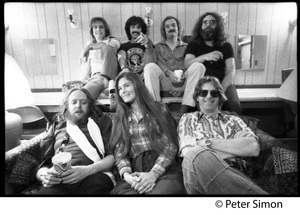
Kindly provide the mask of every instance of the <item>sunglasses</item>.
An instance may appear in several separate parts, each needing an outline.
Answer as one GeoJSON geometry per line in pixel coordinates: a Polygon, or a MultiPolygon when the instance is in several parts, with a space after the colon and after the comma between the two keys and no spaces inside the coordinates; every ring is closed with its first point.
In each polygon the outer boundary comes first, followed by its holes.
{"type": "Polygon", "coordinates": [[[220,91],[218,90],[210,90],[212,91],[206,90],[200,90],[198,94],[200,97],[205,97],[209,94],[207,93],[210,92],[211,97],[216,98],[220,96],[220,91]]]}

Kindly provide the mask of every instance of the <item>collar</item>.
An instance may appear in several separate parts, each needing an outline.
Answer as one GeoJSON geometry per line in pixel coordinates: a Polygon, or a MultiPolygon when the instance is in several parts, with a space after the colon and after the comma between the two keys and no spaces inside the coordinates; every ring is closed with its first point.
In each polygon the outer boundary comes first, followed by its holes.
{"type": "MultiPolygon", "coordinates": [[[[182,40],[178,38],[179,44],[176,46],[185,46],[188,44],[182,41],[182,40]]],[[[159,42],[159,44],[167,45],[166,40],[161,40],[163,41],[159,42]]]]}
{"type": "MultiPolygon", "coordinates": [[[[210,118],[211,117],[207,114],[203,112],[199,111],[197,113],[198,120],[199,122],[202,118],[203,117],[209,118],[208,117],[210,118]]],[[[225,122],[225,116],[222,112],[218,111],[218,115],[216,119],[219,119],[225,122]]]]}

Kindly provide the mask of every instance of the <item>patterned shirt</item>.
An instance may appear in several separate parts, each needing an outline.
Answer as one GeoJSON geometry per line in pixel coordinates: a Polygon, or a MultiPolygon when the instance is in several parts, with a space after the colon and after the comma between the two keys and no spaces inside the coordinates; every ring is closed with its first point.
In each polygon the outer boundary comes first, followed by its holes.
{"type": "Polygon", "coordinates": [[[245,123],[239,117],[231,115],[226,114],[219,112],[217,118],[214,120],[208,115],[199,111],[196,112],[184,114],[181,118],[179,122],[178,129],[180,150],[179,151],[181,157],[182,155],[182,149],[187,146],[193,146],[197,145],[197,140],[206,139],[232,139],[242,137],[253,137],[257,139],[257,137],[245,123]]]}
{"type": "MultiPolygon", "coordinates": [[[[143,117],[139,119],[131,112],[129,112],[128,120],[129,124],[129,131],[131,135],[131,156],[132,157],[126,157],[116,164],[121,178],[125,172],[133,173],[132,172],[131,164],[129,159],[137,157],[140,154],[145,152],[153,150],[152,144],[147,136],[147,132],[145,125],[144,119],[143,117]]],[[[158,157],[156,161],[154,166],[152,167],[152,171],[156,172],[160,176],[165,173],[167,167],[171,164],[174,159],[177,152],[177,146],[169,140],[165,134],[161,133],[159,141],[163,142],[165,146],[164,150],[158,157]]],[[[117,157],[121,155],[120,148],[121,147],[117,147],[116,154],[117,157]]]]}

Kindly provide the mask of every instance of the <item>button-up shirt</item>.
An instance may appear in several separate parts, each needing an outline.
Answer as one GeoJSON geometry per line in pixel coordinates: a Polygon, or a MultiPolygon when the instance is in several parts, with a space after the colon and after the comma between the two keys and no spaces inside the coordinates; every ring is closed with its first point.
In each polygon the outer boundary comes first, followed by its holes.
{"type": "Polygon", "coordinates": [[[184,64],[184,54],[187,47],[187,43],[183,42],[184,41],[179,40],[179,44],[176,46],[174,50],[170,50],[172,49],[167,45],[165,41],[160,42],[155,45],[155,49],[157,54],[157,64],[166,75],[169,69],[170,70],[172,71],[180,69],[184,71],[186,70],[184,64]]]}
{"type": "MultiPolygon", "coordinates": [[[[134,158],[140,154],[145,152],[154,150],[152,146],[152,142],[150,140],[147,136],[148,130],[147,132],[143,116],[139,119],[131,112],[129,112],[128,120],[131,144],[131,157],[134,158]]],[[[169,140],[165,134],[161,133],[159,141],[163,142],[165,147],[162,153],[158,157],[154,165],[151,170],[155,172],[160,176],[165,173],[167,167],[171,164],[174,159],[177,152],[177,148],[173,142],[172,144],[172,140],[169,140]]],[[[120,176],[123,177],[123,174],[126,172],[132,173],[132,169],[130,161],[130,157],[128,156],[116,163],[120,176]]],[[[119,151],[123,147],[117,147],[116,156],[120,156],[121,152],[119,151]]]]}
{"type": "Polygon", "coordinates": [[[253,137],[257,139],[257,137],[252,131],[239,117],[218,112],[218,117],[214,120],[208,115],[202,112],[198,111],[197,112],[189,113],[183,115],[180,120],[178,125],[178,129],[180,150],[179,151],[181,157],[182,155],[182,150],[184,147],[197,145],[197,140],[206,139],[232,139],[242,137],[253,137]]]}

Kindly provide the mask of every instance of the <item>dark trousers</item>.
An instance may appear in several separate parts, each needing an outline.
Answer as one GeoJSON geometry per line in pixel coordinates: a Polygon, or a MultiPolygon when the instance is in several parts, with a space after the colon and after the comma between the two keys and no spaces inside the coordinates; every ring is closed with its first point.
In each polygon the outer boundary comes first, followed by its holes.
{"type": "MultiPolygon", "coordinates": [[[[173,164],[156,182],[156,184],[152,191],[151,191],[145,195],[175,195],[184,194],[185,192],[183,181],[182,171],[180,166],[173,164]]],[[[153,167],[158,156],[155,152],[146,152],[131,160],[133,172],[149,172],[153,167]]],[[[120,180],[115,187],[111,192],[112,195],[139,195],[139,193],[132,189],[130,184],[123,180],[120,180]]]]}
{"type": "Polygon", "coordinates": [[[110,178],[110,177],[103,173],[97,173],[87,177],[83,180],[80,182],[73,184],[63,184],[55,185],[51,187],[44,187],[37,191],[34,195],[71,195],[69,194],[78,195],[108,195],[112,189],[114,185],[110,178]]]}
{"type": "Polygon", "coordinates": [[[223,104],[222,109],[223,110],[231,112],[235,112],[239,115],[242,115],[242,109],[239,98],[238,97],[237,91],[234,85],[230,85],[227,89],[225,93],[226,96],[228,100],[223,104]]]}

